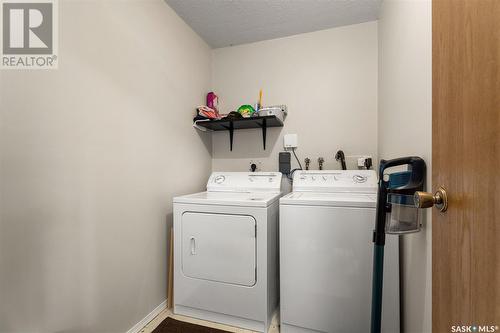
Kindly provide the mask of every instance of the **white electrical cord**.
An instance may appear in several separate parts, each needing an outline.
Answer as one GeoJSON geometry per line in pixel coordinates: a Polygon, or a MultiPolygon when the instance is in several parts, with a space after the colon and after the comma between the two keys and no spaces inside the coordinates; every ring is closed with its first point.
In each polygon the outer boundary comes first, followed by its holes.
{"type": "Polygon", "coordinates": [[[302,170],[302,166],[300,161],[297,156],[295,152],[296,147],[292,147],[292,152],[299,166],[299,168],[292,169],[286,176],[290,183],[292,184],[293,182],[293,176],[294,172],[298,170],[302,170]]]}

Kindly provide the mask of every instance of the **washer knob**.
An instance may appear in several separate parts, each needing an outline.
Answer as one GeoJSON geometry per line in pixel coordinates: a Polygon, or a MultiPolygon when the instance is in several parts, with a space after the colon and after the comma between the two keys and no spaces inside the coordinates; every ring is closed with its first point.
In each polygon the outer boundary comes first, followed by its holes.
{"type": "Polygon", "coordinates": [[[218,184],[220,184],[224,182],[225,180],[225,176],[223,175],[219,175],[215,177],[214,182],[218,184]]]}

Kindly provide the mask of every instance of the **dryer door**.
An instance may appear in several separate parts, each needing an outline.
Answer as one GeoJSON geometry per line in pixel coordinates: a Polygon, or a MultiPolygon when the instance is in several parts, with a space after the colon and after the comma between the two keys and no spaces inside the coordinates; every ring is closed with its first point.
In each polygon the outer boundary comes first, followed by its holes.
{"type": "Polygon", "coordinates": [[[252,216],[244,215],[219,214],[191,212],[185,212],[182,216],[182,268],[183,274],[189,277],[246,286],[253,286],[256,281],[256,221],[252,216]]]}

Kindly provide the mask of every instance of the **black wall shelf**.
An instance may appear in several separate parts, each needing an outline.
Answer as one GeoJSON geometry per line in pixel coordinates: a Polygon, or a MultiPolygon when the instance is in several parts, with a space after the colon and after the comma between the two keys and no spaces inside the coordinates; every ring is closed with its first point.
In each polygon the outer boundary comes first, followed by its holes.
{"type": "Polygon", "coordinates": [[[266,135],[268,127],[283,127],[283,123],[280,119],[273,115],[274,116],[262,116],[245,118],[237,119],[230,120],[226,119],[203,121],[196,122],[196,126],[205,128],[213,131],[217,131],[228,130],[230,138],[230,149],[232,152],[233,142],[234,130],[256,128],[262,128],[263,147],[265,151],[266,147],[266,135]]]}

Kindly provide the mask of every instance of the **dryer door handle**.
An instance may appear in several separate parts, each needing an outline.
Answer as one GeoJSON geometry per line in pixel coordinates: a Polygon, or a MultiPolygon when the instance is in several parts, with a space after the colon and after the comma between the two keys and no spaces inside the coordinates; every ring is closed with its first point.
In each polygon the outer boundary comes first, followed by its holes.
{"type": "Polygon", "coordinates": [[[191,236],[190,239],[190,251],[191,255],[196,255],[196,241],[195,237],[191,236]]]}

